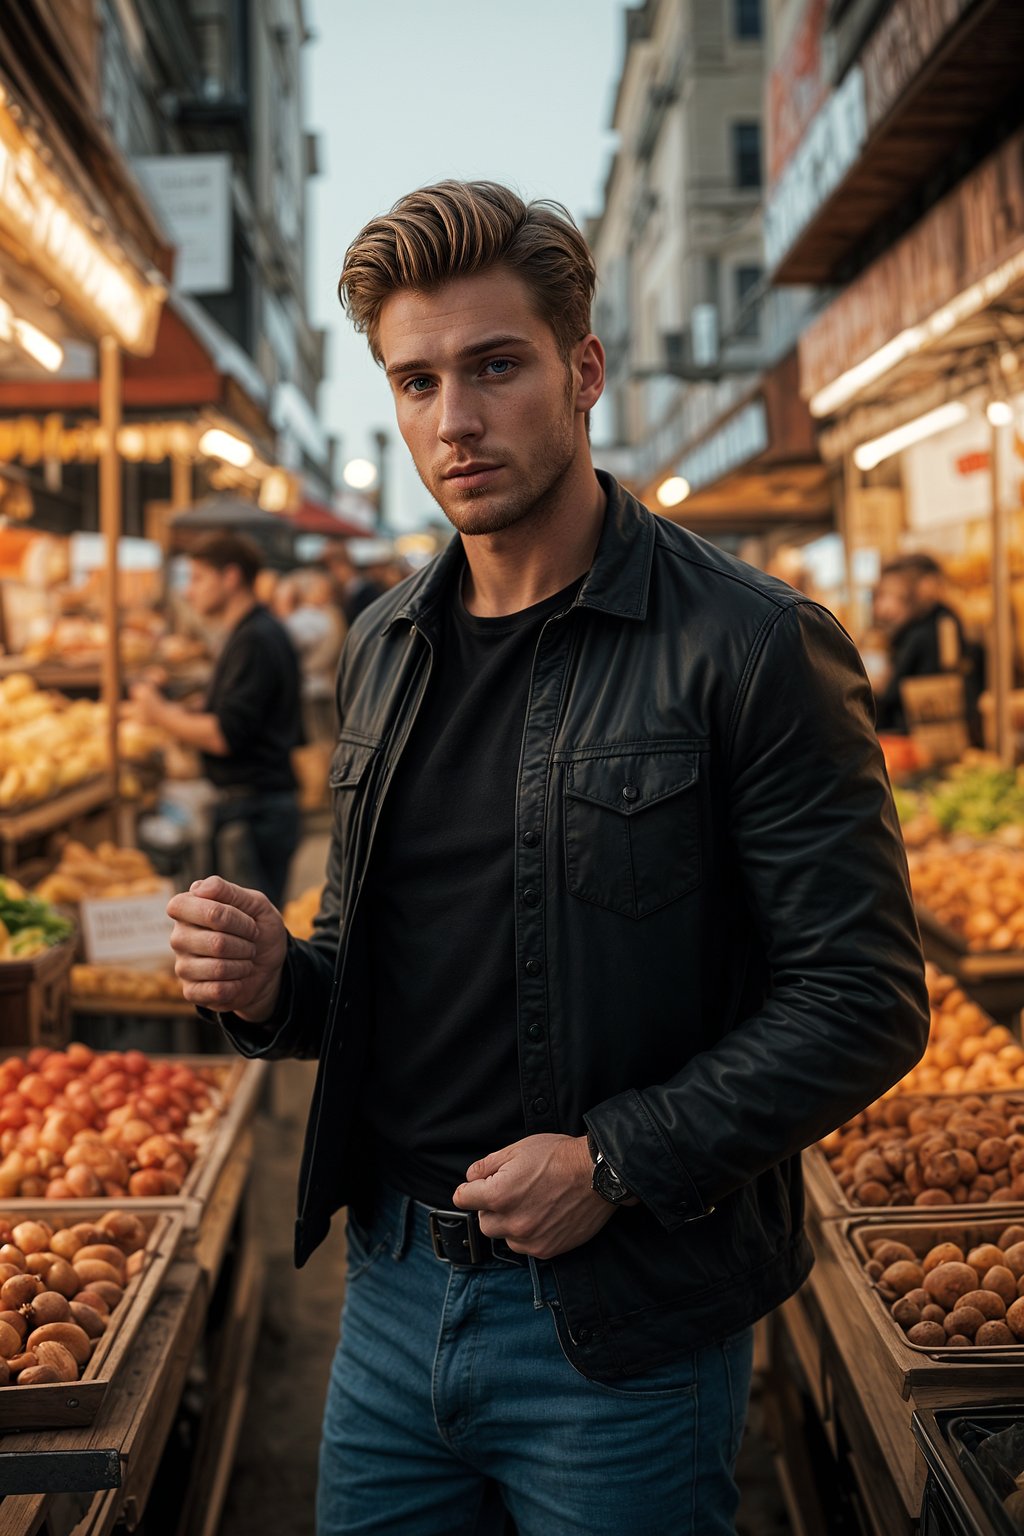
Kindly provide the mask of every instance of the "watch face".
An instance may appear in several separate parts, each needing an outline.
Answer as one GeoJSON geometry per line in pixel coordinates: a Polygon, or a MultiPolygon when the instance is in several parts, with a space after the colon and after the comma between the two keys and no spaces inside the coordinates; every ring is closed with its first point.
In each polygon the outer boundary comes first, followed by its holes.
{"type": "Polygon", "coordinates": [[[628,1192],[621,1179],[603,1158],[596,1166],[594,1176],[594,1187],[602,1197],[614,1203],[626,1197],[628,1192]]]}

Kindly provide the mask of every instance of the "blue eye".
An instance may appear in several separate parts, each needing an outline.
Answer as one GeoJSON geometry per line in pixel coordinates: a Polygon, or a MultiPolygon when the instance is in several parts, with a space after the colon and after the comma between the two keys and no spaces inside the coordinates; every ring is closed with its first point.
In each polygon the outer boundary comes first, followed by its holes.
{"type": "Polygon", "coordinates": [[[406,388],[409,392],[416,394],[425,392],[419,388],[417,386],[421,385],[430,386],[431,380],[422,376],[418,376],[407,381],[406,388]]]}
{"type": "Polygon", "coordinates": [[[486,366],[495,371],[494,376],[504,377],[516,366],[512,360],[503,358],[490,360],[486,366]]]}

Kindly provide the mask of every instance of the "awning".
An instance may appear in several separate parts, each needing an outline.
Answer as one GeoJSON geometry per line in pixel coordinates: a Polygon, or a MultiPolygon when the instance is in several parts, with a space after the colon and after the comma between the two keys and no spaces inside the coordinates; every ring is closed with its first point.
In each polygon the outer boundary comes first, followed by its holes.
{"type": "Polygon", "coordinates": [[[321,535],[330,538],[365,537],[367,530],[365,525],[345,517],[322,502],[307,497],[301,503],[297,511],[289,516],[288,520],[298,533],[321,535]]]}

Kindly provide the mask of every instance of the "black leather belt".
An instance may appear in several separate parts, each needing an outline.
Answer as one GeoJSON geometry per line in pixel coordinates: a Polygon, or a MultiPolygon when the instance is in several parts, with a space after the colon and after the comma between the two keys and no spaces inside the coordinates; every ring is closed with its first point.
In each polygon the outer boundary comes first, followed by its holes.
{"type": "Polygon", "coordinates": [[[476,1266],[498,1262],[509,1263],[524,1267],[528,1265],[528,1255],[510,1250],[504,1239],[491,1239],[481,1232],[477,1213],[422,1207],[426,1212],[429,1232],[435,1256],[441,1261],[461,1266],[476,1266]]]}

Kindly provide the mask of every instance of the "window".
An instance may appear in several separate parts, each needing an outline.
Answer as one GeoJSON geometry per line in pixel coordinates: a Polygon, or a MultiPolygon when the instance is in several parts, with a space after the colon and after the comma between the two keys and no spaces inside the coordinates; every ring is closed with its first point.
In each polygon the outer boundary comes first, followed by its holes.
{"type": "Polygon", "coordinates": [[[733,149],[734,183],[737,188],[760,188],[762,184],[761,163],[761,127],[759,121],[733,123],[733,149]]]}
{"type": "Polygon", "coordinates": [[[734,21],[736,38],[743,40],[760,40],[762,36],[762,9],[761,0],[734,0],[734,21]]]}
{"type": "Polygon", "coordinates": [[[735,337],[745,339],[756,339],[760,334],[760,307],[756,305],[747,305],[748,296],[759,286],[763,277],[763,268],[759,265],[751,264],[738,266],[734,270],[735,294],[737,319],[734,331],[735,337]]]}

